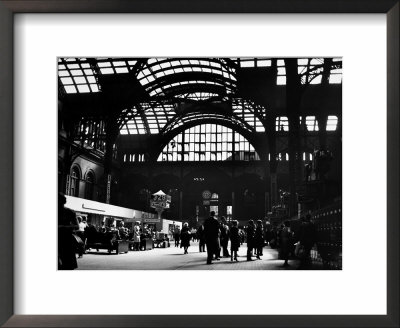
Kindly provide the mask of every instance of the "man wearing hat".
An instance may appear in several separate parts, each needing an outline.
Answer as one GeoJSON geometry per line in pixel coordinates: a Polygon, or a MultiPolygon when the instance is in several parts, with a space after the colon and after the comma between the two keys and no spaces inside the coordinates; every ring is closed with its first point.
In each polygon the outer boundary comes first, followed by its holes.
{"type": "Polygon", "coordinates": [[[215,253],[216,254],[219,250],[219,236],[220,226],[218,221],[216,217],[215,218],[215,213],[216,212],[212,211],[210,213],[210,217],[205,220],[204,223],[204,232],[206,241],[207,251],[207,264],[212,264],[212,259],[215,253]]]}

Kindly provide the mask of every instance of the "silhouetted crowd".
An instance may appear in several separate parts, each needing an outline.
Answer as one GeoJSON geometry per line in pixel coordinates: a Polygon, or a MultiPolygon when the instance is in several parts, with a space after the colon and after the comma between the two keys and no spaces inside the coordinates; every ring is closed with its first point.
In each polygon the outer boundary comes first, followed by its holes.
{"type": "MultiPolygon", "coordinates": [[[[174,226],[170,233],[174,237],[175,247],[183,247],[183,253],[187,255],[191,240],[198,241],[199,252],[207,252],[207,264],[211,264],[215,261],[220,261],[222,257],[228,258],[232,261],[238,261],[238,253],[241,246],[246,243],[246,261],[262,260],[264,246],[278,249],[279,259],[283,260],[283,266],[289,266],[289,258],[294,257],[300,259],[300,269],[310,268],[311,262],[310,253],[316,241],[316,231],[309,215],[302,218],[295,226],[291,226],[293,221],[287,221],[278,226],[265,223],[261,220],[249,220],[246,227],[240,228],[238,221],[234,220],[227,221],[225,217],[218,219],[213,211],[207,219],[195,229],[190,229],[187,222],[183,223],[182,229],[178,226],[174,226]]],[[[80,258],[90,248],[91,240],[95,240],[100,234],[104,237],[102,242],[111,249],[113,243],[118,240],[129,241],[130,249],[138,251],[146,249],[145,242],[150,239],[154,245],[164,244],[164,248],[169,246],[169,234],[155,231],[147,226],[141,226],[141,221],[136,221],[131,229],[126,228],[123,221],[117,223],[114,219],[106,226],[96,227],[81,217],[76,217],[74,212],[64,207],[66,201],[65,196],[60,194],[59,198],[58,221],[58,269],[63,270],[72,270],[78,267],[76,254],[80,258]]]]}
{"type": "Polygon", "coordinates": [[[187,223],[183,224],[182,230],[178,227],[175,228],[174,233],[175,247],[180,247],[184,249],[184,254],[188,254],[191,239],[199,242],[199,252],[207,252],[207,264],[211,264],[215,261],[220,261],[222,257],[230,257],[231,261],[238,261],[238,253],[240,246],[246,243],[246,261],[262,260],[264,246],[268,246],[279,249],[279,259],[283,260],[283,266],[289,266],[289,258],[294,257],[300,259],[300,268],[309,268],[311,264],[310,255],[311,250],[316,241],[316,233],[314,225],[311,221],[310,214],[300,219],[300,225],[297,224],[296,229],[291,229],[291,222],[287,221],[278,226],[274,226],[268,223],[264,225],[262,220],[249,220],[247,225],[242,230],[238,225],[238,221],[232,219],[228,224],[225,217],[217,218],[215,212],[211,212],[209,217],[199,226],[197,230],[190,230],[187,223]]]}

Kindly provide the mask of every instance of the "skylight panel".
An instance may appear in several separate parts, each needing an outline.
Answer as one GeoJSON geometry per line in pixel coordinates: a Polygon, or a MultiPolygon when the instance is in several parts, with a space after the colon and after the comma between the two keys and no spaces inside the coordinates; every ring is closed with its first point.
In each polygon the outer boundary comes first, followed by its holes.
{"type": "Polygon", "coordinates": [[[111,67],[111,63],[109,62],[98,62],[97,64],[99,68],[107,67],[111,67]]]}
{"type": "Polygon", "coordinates": [[[155,73],[156,78],[160,78],[164,76],[165,76],[165,73],[163,71],[159,71],[155,73]]]}
{"type": "Polygon", "coordinates": [[[307,58],[300,58],[302,59],[298,59],[298,65],[302,65],[307,66],[308,64],[309,59],[307,58]]]}
{"type": "Polygon", "coordinates": [[[66,78],[61,78],[62,83],[65,85],[73,84],[73,82],[72,78],[68,77],[66,78]]]}
{"type": "Polygon", "coordinates": [[[166,61],[167,62],[160,63],[161,68],[163,68],[163,69],[171,67],[170,62],[166,61]]]}
{"type": "Polygon", "coordinates": [[[94,76],[87,76],[87,79],[89,83],[96,83],[96,80],[94,76]]]}
{"type": "Polygon", "coordinates": [[[247,67],[252,67],[256,66],[254,64],[254,60],[243,60],[240,62],[240,66],[242,67],[249,68],[247,67]]]}
{"type": "Polygon", "coordinates": [[[90,92],[89,86],[87,85],[77,85],[78,89],[80,93],[86,93],[90,92]]]}
{"type": "Polygon", "coordinates": [[[329,79],[329,83],[332,84],[338,84],[342,83],[342,75],[340,74],[331,74],[329,79]]]}
{"type": "Polygon", "coordinates": [[[98,85],[96,84],[90,84],[90,85],[92,92],[98,92],[99,90],[98,85]]]}
{"type": "Polygon", "coordinates": [[[60,71],[59,74],[60,77],[65,76],[70,76],[69,72],[67,71],[60,71]]]}
{"type": "Polygon", "coordinates": [[[298,66],[298,74],[304,74],[306,71],[307,66],[298,66]]]}
{"type": "Polygon", "coordinates": [[[115,67],[116,73],[128,73],[129,71],[127,67],[117,67],[116,69],[115,67]]]}
{"type": "Polygon", "coordinates": [[[315,76],[315,77],[311,79],[310,84],[320,84],[322,80],[322,75],[319,75],[315,76]]]}
{"type": "Polygon", "coordinates": [[[82,70],[71,70],[70,73],[71,71],[71,75],[76,76],[83,75],[83,74],[82,70]]]}
{"type": "Polygon", "coordinates": [[[77,91],[75,87],[76,86],[70,85],[65,85],[64,87],[66,92],[69,93],[77,93],[77,91]]]}
{"type": "Polygon", "coordinates": [[[313,58],[315,59],[311,59],[310,64],[313,65],[320,65],[324,63],[324,59],[320,58],[313,58]]]}
{"type": "Polygon", "coordinates": [[[100,69],[102,74],[113,74],[114,72],[113,68],[102,68],[100,69]]]}
{"type": "Polygon", "coordinates": [[[191,59],[190,61],[189,59],[189,64],[193,66],[197,66],[201,64],[200,63],[199,60],[191,59]]]}
{"type": "Polygon", "coordinates": [[[126,62],[122,61],[115,61],[114,63],[113,61],[113,66],[115,67],[126,66],[126,62]]]}
{"type": "Polygon", "coordinates": [[[158,64],[156,64],[152,66],[151,65],[151,69],[153,72],[156,71],[162,70],[161,66],[158,64]]]}
{"type": "Polygon", "coordinates": [[[74,77],[74,79],[75,83],[80,84],[86,83],[86,79],[85,78],[80,76],[81,77],[74,77]]]}
{"type": "Polygon", "coordinates": [[[85,69],[84,71],[85,75],[88,75],[86,76],[90,75],[94,75],[94,73],[92,69],[85,69]]]}
{"type": "Polygon", "coordinates": [[[267,67],[271,66],[271,60],[257,60],[257,66],[260,67],[267,67]]]}

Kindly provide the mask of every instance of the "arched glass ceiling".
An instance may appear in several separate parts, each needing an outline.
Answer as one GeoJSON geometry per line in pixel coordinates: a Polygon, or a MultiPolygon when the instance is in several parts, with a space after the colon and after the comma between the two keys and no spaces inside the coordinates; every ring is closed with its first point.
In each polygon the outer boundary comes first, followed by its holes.
{"type": "Polygon", "coordinates": [[[102,91],[97,79],[97,75],[102,74],[115,74],[128,73],[137,63],[137,59],[131,58],[58,58],[58,75],[66,93],[93,93],[102,91]]]}
{"type": "Polygon", "coordinates": [[[196,100],[205,100],[215,96],[225,96],[234,93],[236,88],[236,73],[235,68],[229,65],[224,59],[212,58],[199,59],[187,58],[165,59],[167,58],[153,58],[148,60],[143,69],[138,73],[137,77],[139,81],[145,88],[148,92],[150,96],[171,96],[196,100]]]}
{"type": "Polygon", "coordinates": [[[164,148],[158,157],[158,161],[240,161],[249,161],[260,160],[259,156],[252,145],[240,134],[227,127],[216,124],[201,124],[187,129],[174,137],[164,148]]]}
{"type": "MultiPolygon", "coordinates": [[[[272,58],[234,58],[230,59],[212,58],[202,58],[198,59],[190,58],[152,58],[147,60],[143,58],[58,58],[58,74],[62,87],[67,94],[76,93],[92,93],[101,92],[101,86],[98,82],[97,75],[125,74],[133,71],[142,85],[148,92],[150,96],[186,98],[192,100],[206,100],[217,96],[223,99],[235,94],[236,86],[236,71],[239,67],[244,69],[249,68],[268,68],[272,66],[272,58]]],[[[317,84],[321,83],[325,58],[299,58],[298,63],[298,72],[301,76],[302,84],[317,84]]],[[[342,84],[342,58],[332,58],[328,80],[330,84],[342,84]]],[[[284,59],[277,59],[277,85],[286,85],[286,72],[284,59]]]]}
{"type": "Polygon", "coordinates": [[[258,110],[259,115],[266,116],[266,111],[264,107],[254,104],[244,99],[235,98],[232,104],[233,110],[234,115],[243,121],[250,126],[257,132],[264,132],[265,128],[257,115],[258,110]]]}
{"type": "Polygon", "coordinates": [[[173,130],[181,126],[195,122],[205,120],[211,120],[225,122],[228,124],[233,124],[239,126],[244,129],[250,132],[253,132],[251,126],[240,120],[234,116],[228,116],[220,114],[215,113],[211,113],[193,112],[188,115],[177,117],[177,119],[166,126],[162,132],[165,133],[173,130]]]}
{"type": "Polygon", "coordinates": [[[134,107],[131,109],[125,109],[122,113],[119,120],[120,128],[120,135],[135,134],[147,134],[145,133],[155,134],[159,133],[170,120],[176,115],[174,105],[166,103],[150,102],[148,103],[143,103],[134,107]]]}
{"type": "Polygon", "coordinates": [[[126,109],[122,112],[119,121],[121,135],[134,134],[144,134],[149,133],[154,134],[167,132],[186,123],[201,119],[212,119],[223,120],[240,126],[250,131],[264,132],[265,130],[256,112],[262,113],[264,116],[266,111],[262,106],[255,105],[250,102],[243,99],[239,99],[235,98],[232,102],[232,111],[233,115],[230,117],[224,113],[213,112],[213,113],[201,111],[194,111],[185,115],[181,115],[176,112],[176,106],[169,103],[157,102],[142,103],[130,109],[126,109]]]}

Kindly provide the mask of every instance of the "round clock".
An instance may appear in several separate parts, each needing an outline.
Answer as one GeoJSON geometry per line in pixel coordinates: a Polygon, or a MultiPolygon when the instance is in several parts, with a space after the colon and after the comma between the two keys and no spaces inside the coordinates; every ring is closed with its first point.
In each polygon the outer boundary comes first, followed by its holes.
{"type": "Polygon", "coordinates": [[[203,199],[210,199],[211,195],[211,192],[208,190],[206,190],[202,192],[202,195],[203,199]]]}

